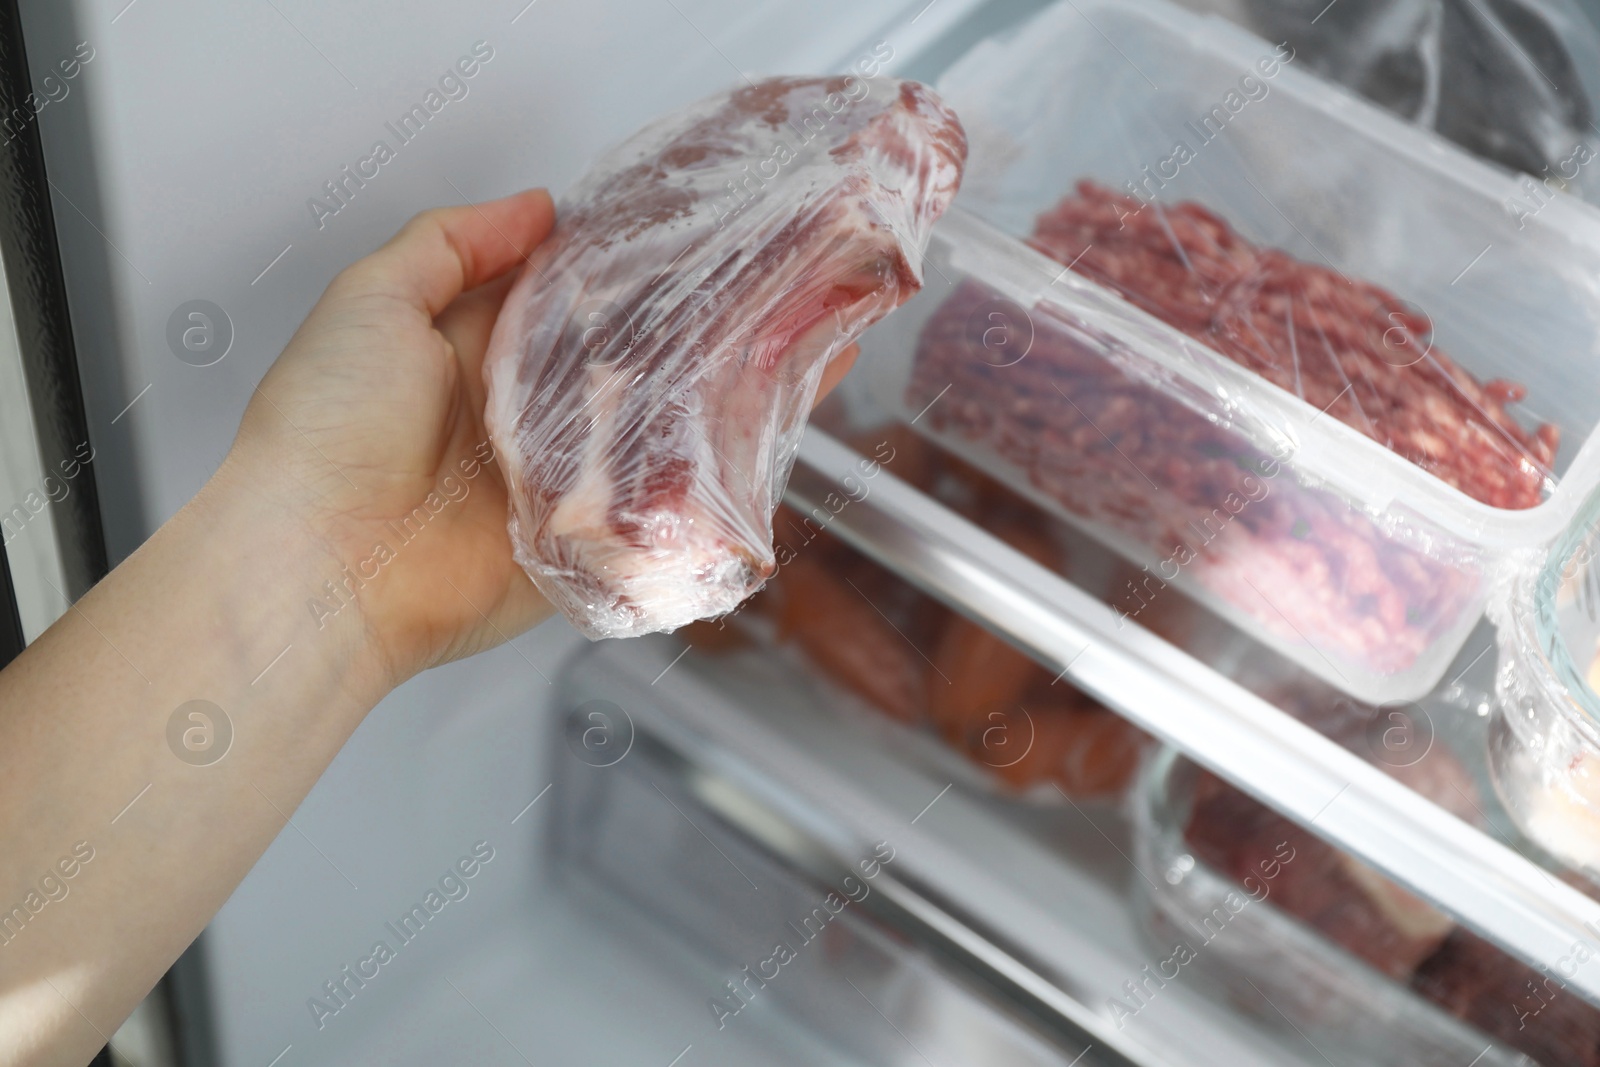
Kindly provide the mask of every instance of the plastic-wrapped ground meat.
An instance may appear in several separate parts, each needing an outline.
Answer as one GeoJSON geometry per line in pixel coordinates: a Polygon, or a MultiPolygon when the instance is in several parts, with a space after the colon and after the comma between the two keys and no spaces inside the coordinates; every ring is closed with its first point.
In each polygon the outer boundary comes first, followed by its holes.
{"type": "MultiPolygon", "coordinates": [[[[1027,354],[998,360],[988,341],[998,294],[968,280],[930,317],[921,334],[905,402],[932,427],[991,453],[1122,551],[1154,559],[1125,612],[1133,617],[1170,580],[1193,581],[1279,638],[1379,675],[1404,673],[1459,621],[1477,591],[1476,563],[1437,538],[1414,537],[1371,519],[1333,491],[1304,485],[1283,471],[1288,457],[1270,454],[1228,425],[1213,396],[1194,397],[1114,338],[1099,335],[1043,303],[1029,310],[1027,354]]],[[[1431,346],[1427,321],[1381,289],[1253,245],[1198,205],[1145,206],[1087,183],[1040,220],[1032,243],[1217,351],[1352,426],[1485,504],[1524,509],[1541,500],[1558,436],[1553,426],[1524,431],[1504,409],[1520,390],[1509,382],[1478,383],[1431,346]]]]}
{"type": "Polygon", "coordinates": [[[1398,543],[1332,493],[1303,487],[1242,435],[1215,424],[1106,353],[1116,345],[1035,308],[1031,349],[1020,362],[992,365],[973,329],[996,295],[974,281],[961,285],[923,327],[907,399],[912,411],[929,407],[923,424],[990,449],[1070,513],[1109,529],[1122,550],[1133,544],[1170,563],[1143,575],[1134,595],[1118,598],[1121,611],[1144,624],[1142,603],[1156,601],[1164,583],[1184,574],[1287,640],[1304,639],[1326,654],[1384,674],[1405,670],[1457,617],[1476,589],[1471,575],[1398,543]]]}
{"type": "Polygon", "coordinates": [[[1076,193],[1039,218],[1031,243],[1044,253],[1123,294],[1127,299],[1362,433],[1480,502],[1499,508],[1522,509],[1539,504],[1560,437],[1554,425],[1526,431],[1505,410],[1504,404],[1522,398],[1522,387],[1502,380],[1479,383],[1433,346],[1428,318],[1382,288],[1247,242],[1218,217],[1194,202],[1167,208],[1120,195],[1083,181],[1076,193]]]}

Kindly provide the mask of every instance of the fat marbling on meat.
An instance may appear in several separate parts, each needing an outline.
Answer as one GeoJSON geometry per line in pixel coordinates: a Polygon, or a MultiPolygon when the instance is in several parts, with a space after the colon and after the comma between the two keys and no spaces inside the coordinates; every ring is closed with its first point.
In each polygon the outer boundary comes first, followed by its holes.
{"type": "Polygon", "coordinates": [[[562,198],[555,231],[531,256],[500,314],[485,362],[486,423],[513,500],[510,529],[515,556],[543,594],[589,638],[622,637],[664,630],[729,611],[773,572],[771,521],[825,366],[862,330],[917,292],[930,229],[955,194],[965,157],[965,137],[956,118],[929,89],[912,82],[844,77],[767,79],[712,96],[653,122],[599,160],[562,198]]]}

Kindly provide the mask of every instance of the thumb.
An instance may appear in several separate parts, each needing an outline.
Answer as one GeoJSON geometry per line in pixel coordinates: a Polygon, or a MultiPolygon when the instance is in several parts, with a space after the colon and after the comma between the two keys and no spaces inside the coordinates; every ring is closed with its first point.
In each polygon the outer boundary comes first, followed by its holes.
{"type": "Polygon", "coordinates": [[[494,201],[424,211],[411,219],[387,244],[347,269],[348,283],[358,290],[397,296],[434,318],[461,293],[498,277],[526,259],[529,252],[547,237],[554,223],[554,207],[547,190],[533,189],[494,201]]]}

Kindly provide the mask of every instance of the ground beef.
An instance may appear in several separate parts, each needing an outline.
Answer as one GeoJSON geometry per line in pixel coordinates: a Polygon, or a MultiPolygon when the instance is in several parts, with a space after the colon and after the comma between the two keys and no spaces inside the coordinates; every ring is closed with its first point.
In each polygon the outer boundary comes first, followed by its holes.
{"type": "Polygon", "coordinates": [[[922,423],[994,452],[1044,495],[1111,534],[1119,549],[1131,544],[1162,561],[1114,598],[1121,612],[1143,624],[1145,607],[1181,572],[1285,641],[1309,643],[1324,655],[1383,674],[1405,671],[1467,606],[1477,587],[1477,577],[1396,542],[1330,492],[1304,488],[1243,436],[1211,421],[1106,355],[1107,342],[1035,308],[1029,355],[1013,365],[991,365],[974,333],[997,297],[979,283],[967,282],[949,298],[924,327],[907,399],[914,410],[930,406],[922,423]]]}
{"type": "Polygon", "coordinates": [[[1123,295],[1127,299],[1376,441],[1473,498],[1497,508],[1523,509],[1541,502],[1560,436],[1551,424],[1526,431],[1504,409],[1526,390],[1503,379],[1480,383],[1433,345],[1428,315],[1381,288],[1273,250],[1255,247],[1199,204],[1149,205],[1084,181],[1076,192],[1039,218],[1031,245],[1123,295]]]}
{"type": "MultiPolygon", "coordinates": [[[[1134,604],[1145,604],[1181,572],[1285,641],[1308,644],[1324,657],[1382,675],[1405,671],[1469,609],[1480,580],[1471,558],[1440,541],[1405,543],[1334,493],[1300,485],[1282,462],[1212,415],[1216,397],[1183,397],[1194,388],[1163,380],[1118,342],[1039,305],[1025,313],[976,281],[966,281],[931,316],[921,334],[906,402],[931,427],[977,445],[1019,471],[1036,490],[1159,563],[1138,579],[1134,604]]],[[[1158,211],[1086,184],[1039,222],[1035,245],[1228,356],[1361,430],[1486,503],[1519,508],[1538,503],[1557,442],[1553,426],[1526,433],[1504,410],[1519,388],[1504,382],[1480,385],[1429,345],[1426,320],[1381,290],[1249,244],[1215,216],[1192,203],[1158,211]]]]}

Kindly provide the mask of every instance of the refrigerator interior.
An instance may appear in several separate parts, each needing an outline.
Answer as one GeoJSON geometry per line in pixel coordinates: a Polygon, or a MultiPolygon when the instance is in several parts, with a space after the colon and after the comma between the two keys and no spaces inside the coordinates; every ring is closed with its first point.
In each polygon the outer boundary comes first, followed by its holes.
{"type": "MultiPolygon", "coordinates": [[[[974,1062],[1236,1064],[1324,1063],[1310,1043],[1235,1016],[1195,982],[1174,983],[1124,1028],[1106,1007],[1153,957],[1131,914],[1128,823],[1114,804],[1028,806],[959,780],[950,754],[848,710],[793,657],[710,658],[668,637],[592,648],[555,621],[495,652],[430,672],[392,694],[366,721],[198,943],[214,1062],[224,1065],[374,1063],[937,1063],[974,1062]],[[979,960],[927,953],[870,912],[850,913],[845,947],[824,945],[724,1027],[708,1007],[790,904],[805,912],[824,879],[720,809],[703,781],[730,782],[843,854],[881,838],[910,871],[927,871],[951,910],[974,922],[979,960]],[[327,991],[457,860],[493,849],[468,891],[344,1002],[327,991]],[[567,717],[593,699],[627,709],[642,746],[606,768],[575,758],[567,717]],[[742,892],[740,866],[780,898],[719,928],[704,903],[742,892]],[[716,890],[687,891],[672,878],[714,878],[716,890]],[[710,778],[684,776],[691,755],[710,778]]],[[[424,206],[481,199],[535,183],[560,191],[596,152],[660,112],[749,74],[838,69],[882,41],[895,49],[897,73],[932,78],[976,39],[1043,6],[1035,1],[793,4],[674,0],[648,5],[550,0],[487,4],[204,4],[191,0],[23,0],[30,61],[40,72],[87,41],[95,54],[70,92],[41,115],[112,560],[121,559],[197,490],[224,454],[252,389],[331,276],[424,206]],[[480,40],[494,51],[468,89],[335,213],[318,218],[308,205],[450,66],[480,40]],[[232,343],[219,362],[193,367],[168,346],[169,319],[195,299],[223,309],[232,343]]],[[[1493,668],[1492,635],[1480,625],[1426,705],[1452,746],[1479,746],[1493,668]]],[[[1220,623],[1184,649],[1232,678],[1294,670],[1220,623]]],[[[1491,834],[1546,863],[1491,807],[1491,834]]],[[[856,389],[846,423],[871,423],[872,401],[856,389]]]]}
{"type": "MultiPolygon", "coordinates": [[[[904,55],[940,38],[978,5],[949,0],[919,16],[920,4],[577,3],[233,4],[23,1],[29,63],[41,79],[83,42],[93,53],[67,94],[40,114],[111,558],[119,561],[198,489],[224,455],[252,389],[331,277],[424,207],[487,198],[536,184],[560,191],[598,151],[661,112],[751,74],[833,69],[882,40],[904,55]],[[354,199],[320,224],[307,205],[451,67],[479,41],[494,51],[467,90],[354,199]],[[169,318],[194,299],[221,307],[233,338],[222,359],[202,368],[179,360],[167,340],[169,318]]],[[[545,887],[538,806],[511,823],[541,789],[556,667],[580,641],[558,621],[488,655],[432,673],[399,690],[372,714],[200,941],[217,1063],[494,1062],[518,1049],[573,1062],[671,1062],[671,1022],[704,1014],[703,995],[679,982],[681,959],[639,948],[640,930],[585,915],[545,887]],[[318,1028],[306,1002],[478,839],[499,850],[467,907],[420,960],[318,1028]]],[[[777,1041],[750,1025],[724,1045],[725,1062],[808,1056],[803,1038],[777,1041]]]]}

